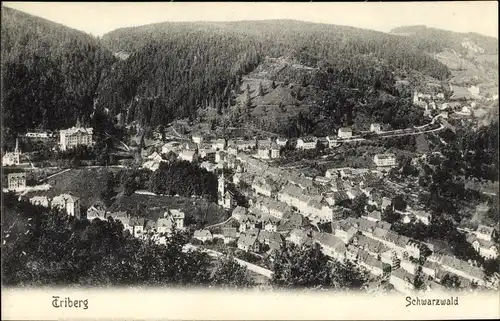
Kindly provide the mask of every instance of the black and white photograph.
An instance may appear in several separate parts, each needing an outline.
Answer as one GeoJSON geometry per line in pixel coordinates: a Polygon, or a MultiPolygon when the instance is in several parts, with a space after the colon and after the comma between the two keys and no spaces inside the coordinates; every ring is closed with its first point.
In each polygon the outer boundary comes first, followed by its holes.
{"type": "MultiPolygon", "coordinates": [[[[2,287],[9,289],[164,289],[264,293],[357,293],[374,297],[397,296],[400,309],[435,309],[465,305],[464,294],[498,295],[500,282],[498,64],[498,3],[494,1],[431,2],[284,3],[188,2],[3,2],[1,9],[1,124],[2,185],[1,226],[2,287]]],[[[48,290],[43,304],[54,311],[92,311],[93,300],[48,290]]],[[[197,309],[196,301],[186,308],[197,309]]]]}

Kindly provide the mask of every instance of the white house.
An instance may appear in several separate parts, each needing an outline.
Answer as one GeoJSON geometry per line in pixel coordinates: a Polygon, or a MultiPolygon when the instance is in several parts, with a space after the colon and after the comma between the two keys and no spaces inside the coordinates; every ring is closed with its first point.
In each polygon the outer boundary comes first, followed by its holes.
{"type": "Polygon", "coordinates": [[[381,131],[381,125],[378,123],[372,123],[370,126],[370,131],[376,133],[380,133],[381,131]]]}
{"type": "Polygon", "coordinates": [[[203,137],[201,134],[196,134],[192,135],[192,140],[195,144],[199,144],[198,145],[202,143],[204,138],[203,137]]]}
{"type": "Polygon", "coordinates": [[[338,133],[338,137],[341,138],[351,138],[353,134],[352,131],[353,130],[349,127],[341,127],[343,128],[339,128],[338,133]]]}
{"type": "Polygon", "coordinates": [[[190,150],[184,150],[179,153],[178,159],[190,162],[192,162],[197,158],[197,154],[196,151],[190,150]]]}
{"type": "Polygon", "coordinates": [[[10,173],[7,175],[8,189],[12,191],[22,191],[26,189],[26,174],[23,172],[16,172],[14,173],[10,173]]]}
{"type": "Polygon", "coordinates": [[[317,142],[317,138],[315,137],[310,136],[306,137],[300,138],[297,140],[296,148],[299,149],[303,149],[305,150],[312,149],[316,148],[317,142]]]}
{"type": "Polygon", "coordinates": [[[389,281],[394,287],[397,291],[407,294],[410,294],[414,289],[414,282],[415,276],[412,274],[401,268],[394,270],[391,273],[389,281]]]}
{"type": "Polygon", "coordinates": [[[58,208],[64,211],[70,216],[75,216],[76,218],[80,218],[80,199],[77,197],[70,194],[61,194],[53,198],[50,205],[54,208],[58,208]]]}
{"type": "Polygon", "coordinates": [[[277,145],[281,147],[285,147],[288,141],[288,139],[286,138],[280,137],[279,136],[276,140],[277,145]]]}
{"type": "Polygon", "coordinates": [[[47,207],[49,207],[49,200],[47,196],[35,196],[31,198],[30,199],[30,203],[33,205],[47,207]]]}
{"type": "Polygon", "coordinates": [[[396,158],[395,154],[376,154],[374,157],[374,162],[378,167],[395,166],[396,164],[396,158]]]}

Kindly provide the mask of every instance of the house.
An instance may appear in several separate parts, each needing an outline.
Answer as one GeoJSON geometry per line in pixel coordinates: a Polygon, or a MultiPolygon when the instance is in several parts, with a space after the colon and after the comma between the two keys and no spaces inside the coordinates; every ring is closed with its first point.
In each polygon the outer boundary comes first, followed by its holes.
{"type": "Polygon", "coordinates": [[[432,217],[432,214],[428,212],[419,210],[410,210],[410,213],[413,214],[416,220],[421,222],[426,225],[429,225],[432,217]]]}
{"type": "Polygon", "coordinates": [[[7,175],[8,189],[12,191],[22,191],[26,189],[26,174],[23,172],[17,172],[15,173],[10,173],[7,175]]]}
{"type": "Polygon", "coordinates": [[[352,244],[357,247],[365,251],[371,255],[375,257],[377,257],[388,250],[389,248],[381,242],[374,239],[361,234],[355,234],[352,238],[352,244]]]}
{"type": "Polygon", "coordinates": [[[197,239],[203,242],[205,242],[208,240],[212,240],[213,238],[212,233],[208,230],[205,229],[201,230],[195,230],[194,233],[193,238],[197,239]]]}
{"type": "Polygon", "coordinates": [[[70,194],[60,194],[52,199],[51,203],[51,207],[53,208],[57,208],[61,210],[66,212],[69,216],[73,216],[77,218],[80,218],[80,199],[77,197],[70,194]]]}
{"type": "Polygon", "coordinates": [[[415,275],[412,274],[403,269],[400,268],[392,271],[389,279],[389,283],[392,284],[397,291],[407,294],[410,294],[414,289],[414,283],[415,275]]]}
{"type": "Polygon", "coordinates": [[[349,243],[352,238],[358,233],[358,231],[355,227],[351,225],[351,223],[345,220],[340,220],[342,221],[332,222],[332,230],[334,235],[342,240],[345,244],[349,243]]]}
{"type": "Polygon", "coordinates": [[[270,179],[257,178],[253,181],[252,185],[252,189],[255,193],[269,197],[271,197],[272,193],[276,190],[275,189],[272,185],[274,183],[269,180],[270,179]]]}
{"type": "Polygon", "coordinates": [[[258,144],[258,149],[257,153],[259,158],[264,159],[270,159],[271,155],[270,154],[271,146],[271,142],[266,140],[262,141],[259,141],[258,144]]]}
{"type": "Polygon", "coordinates": [[[349,127],[341,127],[343,128],[339,128],[337,137],[338,136],[340,138],[351,138],[353,136],[352,129],[349,127]]]}
{"type": "Polygon", "coordinates": [[[325,173],[325,177],[329,179],[336,178],[338,178],[340,174],[339,175],[339,170],[335,168],[331,169],[328,169],[325,173]]]}
{"type": "Polygon", "coordinates": [[[395,166],[396,164],[396,158],[395,154],[376,154],[374,157],[374,162],[378,167],[395,166]]]}
{"type": "Polygon", "coordinates": [[[133,236],[137,238],[141,237],[144,233],[145,220],[144,218],[134,217],[130,217],[129,220],[128,227],[129,225],[129,230],[133,236]]]}
{"type": "Polygon", "coordinates": [[[236,140],[235,143],[236,147],[238,151],[247,151],[252,149],[256,147],[256,145],[255,141],[251,140],[236,140]]]}
{"type": "Polygon", "coordinates": [[[336,147],[338,142],[338,138],[337,137],[333,135],[330,135],[325,137],[326,141],[328,144],[328,148],[332,148],[336,147]]]}
{"type": "Polygon", "coordinates": [[[370,126],[370,131],[378,134],[379,133],[382,131],[381,126],[379,123],[372,123],[370,126]]]}
{"type": "Polygon", "coordinates": [[[173,229],[174,229],[175,223],[172,217],[164,217],[162,218],[158,218],[156,222],[156,229],[157,233],[167,235],[171,234],[173,229]]]}
{"type": "Polygon", "coordinates": [[[170,217],[172,218],[175,225],[176,229],[181,230],[185,229],[184,228],[184,225],[185,213],[176,209],[172,209],[164,213],[164,217],[170,217]]]}
{"type": "Polygon", "coordinates": [[[94,204],[89,208],[87,209],[86,216],[87,220],[91,221],[96,218],[100,218],[98,219],[103,220],[106,218],[106,212],[103,206],[102,206],[98,204],[94,204]]]}
{"type": "Polygon", "coordinates": [[[280,222],[280,220],[279,219],[272,216],[269,216],[269,217],[263,220],[262,222],[262,226],[265,231],[273,232],[277,232],[277,228],[280,222]]]}
{"type": "Polygon", "coordinates": [[[232,208],[234,204],[234,199],[232,194],[228,191],[227,190],[223,196],[222,200],[221,205],[223,208],[228,209],[232,208]]]}
{"type": "Polygon", "coordinates": [[[64,151],[75,147],[79,145],[89,146],[93,146],[92,134],[93,136],[93,128],[73,127],[65,130],[60,130],[59,134],[60,138],[60,149],[64,151]]]}
{"type": "Polygon", "coordinates": [[[436,276],[439,270],[439,264],[435,263],[437,262],[432,262],[428,260],[426,260],[422,266],[422,272],[426,275],[432,278],[436,278],[436,276]]]}
{"type": "Polygon", "coordinates": [[[38,206],[49,207],[49,200],[47,196],[35,196],[31,198],[29,200],[32,205],[38,206]]]}
{"type": "Polygon", "coordinates": [[[319,244],[321,248],[323,253],[327,256],[340,261],[344,260],[346,257],[346,246],[343,240],[329,233],[318,233],[315,237],[315,242],[319,244]]]}
{"type": "Polygon", "coordinates": [[[300,228],[294,228],[290,233],[286,239],[287,241],[295,244],[299,246],[300,246],[306,243],[310,240],[310,233],[300,228]]]}
{"type": "Polygon", "coordinates": [[[482,269],[474,266],[467,262],[447,255],[443,255],[438,263],[442,266],[444,270],[452,273],[469,280],[475,282],[480,285],[484,285],[484,273],[482,269]]]}
{"type": "Polygon", "coordinates": [[[346,192],[342,191],[337,191],[339,192],[334,192],[326,194],[325,197],[326,202],[331,206],[335,206],[344,201],[349,199],[349,195],[346,192]]]}
{"type": "Polygon", "coordinates": [[[373,212],[365,213],[362,217],[366,219],[374,222],[381,221],[382,219],[382,215],[380,211],[371,211],[373,212]]]}
{"type": "Polygon", "coordinates": [[[195,150],[182,150],[179,154],[178,159],[190,162],[193,162],[196,158],[197,160],[197,154],[195,150]]]}
{"type": "Polygon", "coordinates": [[[258,233],[258,237],[257,241],[262,245],[265,244],[269,246],[269,252],[277,250],[279,250],[283,244],[283,240],[281,234],[276,232],[272,231],[261,230],[259,234],[258,233]]]}
{"type": "Polygon", "coordinates": [[[251,215],[246,215],[245,217],[241,219],[239,228],[239,232],[242,233],[246,232],[246,231],[255,229],[256,228],[257,220],[255,216],[251,215]]]}
{"type": "Polygon", "coordinates": [[[412,274],[416,274],[417,268],[417,264],[409,260],[403,259],[399,261],[400,268],[401,268],[408,272],[412,274]]]}
{"type": "Polygon", "coordinates": [[[359,265],[363,267],[367,270],[372,274],[376,276],[381,276],[389,272],[391,267],[389,264],[385,263],[370,255],[367,256],[363,256],[361,261],[360,259],[359,264],[359,265]]]}
{"type": "Polygon", "coordinates": [[[30,131],[25,134],[25,137],[32,138],[48,138],[52,136],[52,133],[49,131],[40,131],[34,130],[36,131],[30,131]]]}
{"type": "Polygon", "coordinates": [[[307,150],[316,148],[317,142],[317,138],[312,136],[307,136],[309,137],[303,137],[298,139],[296,144],[296,148],[298,149],[302,149],[307,150]]]}
{"type": "Polygon", "coordinates": [[[479,238],[473,234],[470,234],[467,238],[467,240],[481,256],[487,259],[494,259],[499,256],[498,255],[498,249],[496,245],[493,241],[489,241],[479,238]]]}
{"type": "Polygon", "coordinates": [[[241,250],[248,252],[258,252],[260,251],[260,247],[261,245],[258,239],[259,234],[260,234],[258,229],[251,229],[253,230],[249,230],[244,233],[242,233],[238,239],[237,243],[237,247],[241,250]]]}
{"type": "Polygon", "coordinates": [[[475,232],[476,237],[479,239],[481,239],[487,241],[491,241],[496,237],[497,233],[497,232],[495,229],[495,228],[483,225],[479,225],[476,231],[475,232]]]}
{"type": "Polygon", "coordinates": [[[276,159],[280,157],[280,148],[276,143],[272,142],[270,148],[270,153],[271,159],[276,159]]]}
{"type": "Polygon", "coordinates": [[[201,158],[205,158],[213,156],[215,156],[216,150],[211,148],[202,148],[198,150],[198,153],[201,158]]]}
{"type": "Polygon", "coordinates": [[[219,150],[219,151],[224,149],[226,147],[226,143],[225,139],[217,139],[212,142],[212,149],[219,150]]]}
{"type": "Polygon", "coordinates": [[[195,144],[199,145],[203,142],[204,138],[201,134],[196,134],[192,135],[192,140],[195,144]]]}
{"type": "Polygon", "coordinates": [[[241,221],[247,214],[247,208],[241,206],[237,206],[233,211],[232,213],[232,217],[239,221],[241,221]]]}
{"type": "Polygon", "coordinates": [[[283,137],[278,137],[276,140],[276,144],[281,147],[285,147],[287,145],[288,141],[288,139],[283,137]]]}
{"type": "Polygon", "coordinates": [[[216,168],[216,165],[210,162],[206,161],[203,161],[199,166],[204,169],[208,171],[209,172],[214,172],[216,168]]]}
{"type": "Polygon", "coordinates": [[[222,229],[222,237],[224,241],[225,244],[229,243],[236,240],[238,237],[238,232],[236,228],[230,227],[225,227],[223,228],[222,229]]]}
{"type": "Polygon", "coordinates": [[[291,207],[285,203],[268,197],[257,197],[256,201],[254,206],[260,209],[264,212],[279,219],[281,219],[288,213],[292,211],[291,207]]]}
{"type": "Polygon", "coordinates": [[[317,197],[318,198],[313,198],[308,201],[306,207],[299,207],[299,211],[305,215],[318,220],[322,223],[327,222],[331,222],[333,215],[333,210],[323,198],[317,197]]]}

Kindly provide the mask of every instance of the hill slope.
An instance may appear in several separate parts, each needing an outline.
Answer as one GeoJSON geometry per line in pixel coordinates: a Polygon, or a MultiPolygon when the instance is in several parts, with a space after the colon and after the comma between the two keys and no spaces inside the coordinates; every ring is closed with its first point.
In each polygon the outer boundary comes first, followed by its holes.
{"type": "Polygon", "coordinates": [[[101,46],[98,40],[84,33],[47,20],[2,6],[1,20],[2,90],[3,125],[17,132],[23,132],[30,128],[41,127],[53,129],[74,125],[77,118],[81,117],[83,121],[88,120],[92,111],[97,88],[102,76],[102,72],[113,60],[112,54],[101,46]]]}
{"type": "Polygon", "coordinates": [[[378,32],[354,28],[287,20],[264,21],[184,23],[163,23],[131,28],[119,29],[103,36],[103,42],[112,52],[125,52],[131,56],[120,62],[113,72],[99,86],[99,102],[116,113],[126,112],[128,121],[134,120],[153,125],[168,122],[177,117],[194,117],[197,108],[212,108],[222,115],[231,105],[231,93],[242,85],[242,77],[250,72],[262,62],[266,56],[278,58],[283,56],[295,59],[299,63],[313,68],[328,67],[331,74],[343,74],[355,83],[372,81],[385,71],[395,67],[410,70],[414,69],[437,78],[446,78],[450,73],[443,64],[423,53],[407,39],[378,32]],[[374,59],[379,61],[379,70],[364,70],[374,59]]]}
{"type": "Polygon", "coordinates": [[[498,39],[474,33],[460,33],[430,28],[423,26],[407,26],[393,29],[391,33],[398,35],[403,35],[408,39],[414,43],[416,47],[430,54],[449,68],[452,74],[451,83],[464,86],[478,85],[483,92],[488,92],[492,95],[498,94],[498,39]]]}

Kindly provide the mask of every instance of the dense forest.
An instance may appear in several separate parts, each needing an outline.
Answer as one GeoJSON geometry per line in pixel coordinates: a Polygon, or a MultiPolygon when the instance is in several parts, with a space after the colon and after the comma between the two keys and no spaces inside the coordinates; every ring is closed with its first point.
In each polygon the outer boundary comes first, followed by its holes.
{"type": "MultiPolygon", "coordinates": [[[[73,125],[79,117],[84,124],[92,124],[94,117],[109,113],[112,117],[121,113],[126,120],[154,126],[182,117],[194,118],[198,109],[213,107],[222,115],[233,103],[230,98],[239,88],[241,77],[254,69],[266,57],[290,57],[305,65],[318,69],[308,85],[322,90],[328,95],[335,88],[360,88],[363,94],[369,86],[393,92],[390,76],[393,69],[414,70],[441,79],[449,77],[449,70],[442,64],[428,56],[407,38],[362,29],[287,20],[219,23],[165,23],[116,30],[99,39],[61,25],[8,8],[2,8],[2,66],[4,125],[6,131],[22,132],[35,127],[54,129],[73,125]],[[126,59],[117,58],[112,54],[121,51],[131,55],[126,59]]],[[[330,113],[343,114],[343,109],[327,102],[323,106],[330,113]]]]}
{"type": "Polygon", "coordinates": [[[102,47],[99,40],[79,31],[36,17],[31,16],[2,6],[1,45],[2,97],[3,125],[13,131],[22,132],[34,128],[58,129],[73,125],[79,116],[83,121],[89,121],[92,113],[97,91],[104,69],[113,62],[113,55],[102,47]]]}
{"type": "Polygon", "coordinates": [[[462,33],[447,31],[418,25],[416,26],[404,26],[395,28],[391,30],[391,33],[400,34],[404,34],[410,37],[417,45],[420,49],[432,52],[440,52],[447,48],[463,53],[465,50],[462,43],[465,38],[476,43],[480,43],[486,54],[493,55],[498,55],[498,40],[494,38],[485,36],[475,33],[462,33]]]}

